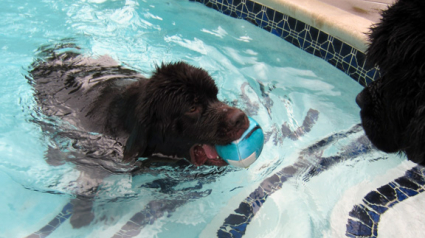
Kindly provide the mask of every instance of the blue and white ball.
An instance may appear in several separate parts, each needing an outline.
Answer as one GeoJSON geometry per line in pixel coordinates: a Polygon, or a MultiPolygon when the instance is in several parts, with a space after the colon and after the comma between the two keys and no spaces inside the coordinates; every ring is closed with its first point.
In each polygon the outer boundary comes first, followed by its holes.
{"type": "Polygon", "coordinates": [[[229,164],[236,167],[245,168],[249,167],[253,163],[257,160],[263,148],[264,142],[264,135],[262,129],[256,121],[249,116],[249,127],[244,133],[241,138],[227,145],[216,145],[216,150],[219,156],[229,164]]]}

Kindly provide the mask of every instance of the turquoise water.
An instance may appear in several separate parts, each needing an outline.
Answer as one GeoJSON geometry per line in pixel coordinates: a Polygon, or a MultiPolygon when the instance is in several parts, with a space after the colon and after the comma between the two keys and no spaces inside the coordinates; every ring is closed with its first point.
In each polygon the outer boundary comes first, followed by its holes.
{"type": "MultiPolygon", "coordinates": [[[[158,211],[150,224],[143,227],[137,237],[182,237],[175,234],[182,234],[186,237],[199,237],[210,224],[222,224],[220,216],[237,208],[233,206],[241,201],[265,179],[283,168],[300,160],[300,151],[334,133],[347,131],[360,122],[354,98],[361,88],[356,82],[327,63],[244,21],[225,16],[200,4],[183,0],[155,1],[107,1],[103,0],[61,1],[56,0],[32,1],[2,0],[0,4],[0,182],[3,186],[3,194],[0,198],[0,237],[25,237],[39,230],[52,220],[71,199],[86,192],[79,181],[84,180],[87,186],[98,183],[85,175],[96,170],[81,169],[71,162],[55,166],[49,165],[45,158],[46,147],[52,143],[43,136],[40,128],[30,121],[39,117],[31,89],[26,80],[27,70],[33,61],[38,47],[63,41],[77,42],[87,55],[96,56],[107,54],[127,67],[135,69],[148,76],[157,63],[183,60],[208,71],[215,80],[220,90],[219,98],[241,108],[260,123],[268,138],[261,156],[249,169],[190,168],[177,171],[171,168],[165,168],[152,173],[132,177],[126,174],[114,174],[106,178],[96,192],[93,206],[94,220],[88,225],[75,230],[66,219],[49,237],[112,237],[136,213],[156,204],[173,203],[172,208],[158,211]],[[165,192],[153,186],[145,186],[159,179],[172,183],[165,192]],[[314,115],[310,131],[301,126],[307,115],[314,115]]],[[[381,153],[372,152],[365,159],[361,156],[337,163],[332,169],[306,179],[305,171],[301,171],[279,191],[289,197],[277,207],[269,206],[271,219],[280,220],[291,217],[293,232],[302,228],[305,233],[302,237],[316,237],[329,229],[329,213],[347,187],[384,172],[401,161],[393,157],[383,165],[381,153]],[[351,179],[337,180],[340,176],[348,173],[351,179]]],[[[341,154],[349,144],[363,135],[358,132],[327,147],[319,155],[305,157],[313,162],[322,157],[341,154]]],[[[264,232],[260,228],[248,230],[248,237],[257,237],[264,232]]],[[[279,234],[283,226],[276,226],[271,234],[279,234]]]]}

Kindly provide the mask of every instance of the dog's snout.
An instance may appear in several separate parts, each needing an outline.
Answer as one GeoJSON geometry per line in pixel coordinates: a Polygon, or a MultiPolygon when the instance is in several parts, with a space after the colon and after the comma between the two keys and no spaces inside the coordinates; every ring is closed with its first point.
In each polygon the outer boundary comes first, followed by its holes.
{"type": "Polygon", "coordinates": [[[248,120],[247,116],[246,115],[243,111],[236,109],[235,110],[228,114],[229,124],[233,127],[239,128],[244,127],[244,126],[248,120]]]}
{"type": "Polygon", "coordinates": [[[356,97],[356,102],[358,106],[362,109],[366,107],[369,102],[370,104],[370,95],[366,87],[365,89],[360,92],[356,97]]]}
{"type": "Polygon", "coordinates": [[[361,98],[361,93],[360,93],[356,96],[356,100],[355,98],[357,105],[361,108],[363,108],[363,104],[361,98]]]}

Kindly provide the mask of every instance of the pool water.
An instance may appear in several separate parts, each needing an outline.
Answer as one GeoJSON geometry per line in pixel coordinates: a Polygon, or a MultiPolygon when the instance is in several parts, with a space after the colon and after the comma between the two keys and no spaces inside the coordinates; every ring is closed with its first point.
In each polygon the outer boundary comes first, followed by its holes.
{"type": "Polygon", "coordinates": [[[335,207],[348,189],[364,181],[372,180],[403,163],[403,158],[387,155],[374,150],[358,125],[360,121],[354,98],[362,88],[359,84],[324,61],[309,54],[247,22],[225,16],[200,4],[183,0],[156,1],[152,0],[131,1],[83,0],[77,1],[45,0],[41,1],[19,0],[2,0],[0,4],[0,155],[0,181],[4,191],[0,199],[0,237],[24,237],[32,235],[54,237],[214,237],[217,233],[223,237],[236,226],[226,225],[227,218],[265,181],[277,174],[284,180],[264,198],[264,205],[254,212],[255,217],[245,223],[243,237],[321,237],[332,233],[332,214],[335,207]],[[110,173],[102,180],[95,175],[104,172],[95,162],[88,165],[63,161],[54,165],[46,159],[46,149],[55,144],[44,134],[35,120],[46,120],[39,112],[26,77],[40,46],[61,43],[74,42],[87,54],[94,57],[107,54],[123,64],[148,76],[157,63],[183,60],[208,71],[215,80],[220,92],[218,98],[240,108],[260,123],[266,135],[266,142],[261,157],[249,169],[202,167],[177,168],[165,167],[134,176],[123,173],[110,173]],[[80,228],[73,228],[70,222],[70,211],[82,215],[80,228]],[[80,197],[91,197],[90,203],[81,202],[80,197]]]}

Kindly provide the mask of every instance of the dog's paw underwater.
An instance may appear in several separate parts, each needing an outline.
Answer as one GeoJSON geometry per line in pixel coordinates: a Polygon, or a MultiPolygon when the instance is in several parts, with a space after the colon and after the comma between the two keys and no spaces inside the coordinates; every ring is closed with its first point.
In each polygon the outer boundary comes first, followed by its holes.
{"type": "Polygon", "coordinates": [[[245,113],[218,100],[218,89],[214,81],[206,71],[183,62],[179,62],[157,65],[150,78],[145,77],[134,70],[121,66],[109,56],[89,57],[79,53],[77,46],[68,51],[69,46],[58,45],[51,47],[44,47],[40,58],[35,61],[29,73],[29,82],[33,86],[36,100],[45,116],[58,118],[75,131],[98,135],[95,140],[90,140],[80,146],[89,151],[93,148],[102,146],[97,143],[99,136],[115,141],[114,146],[117,150],[116,154],[126,163],[136,161],[138,157],[147,157],[146,164],[157,161],[175,163],[183,158],[195,165],[211,165],[222,166],[227,164],[223,159],[207,155],[216,154],[215,145],[225,145],[240,138],[249,126],[249,120],[245,113]]]}

